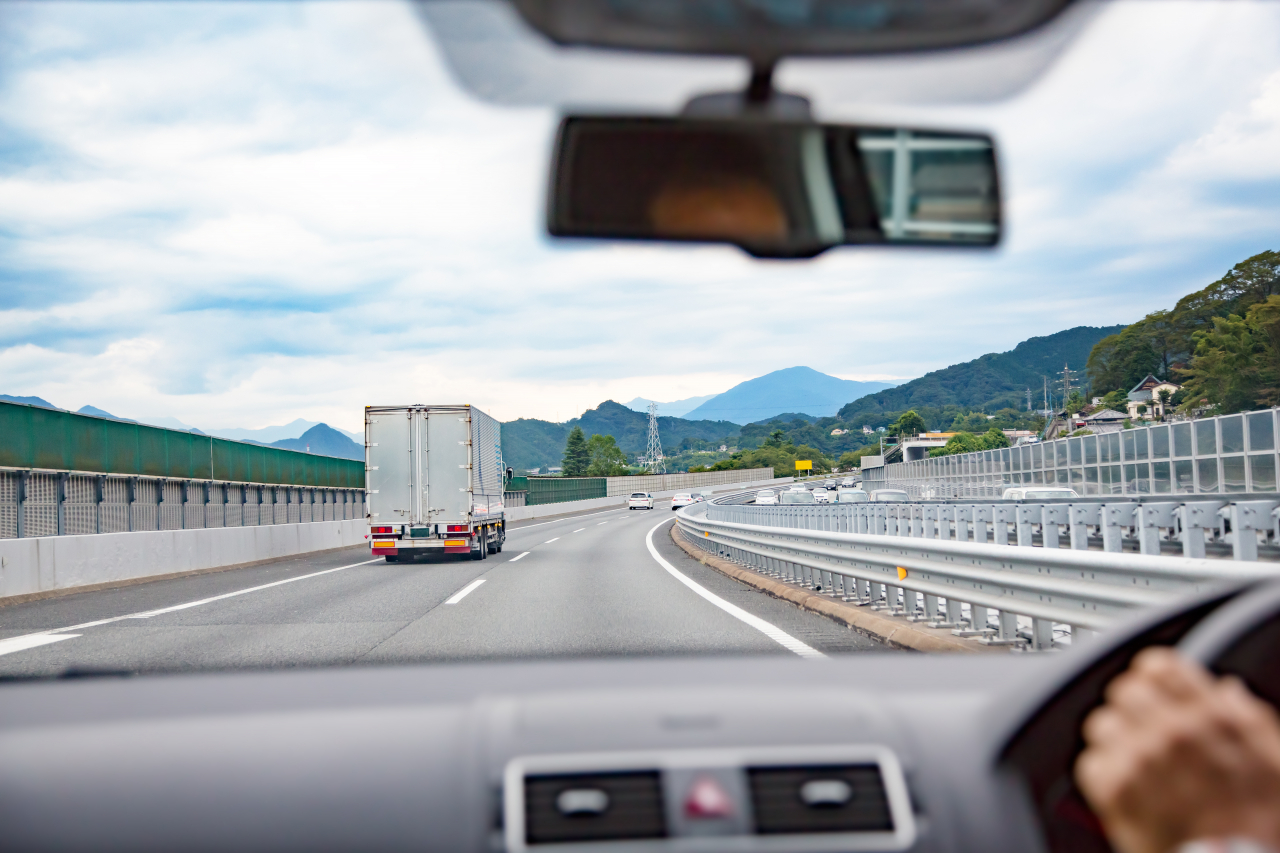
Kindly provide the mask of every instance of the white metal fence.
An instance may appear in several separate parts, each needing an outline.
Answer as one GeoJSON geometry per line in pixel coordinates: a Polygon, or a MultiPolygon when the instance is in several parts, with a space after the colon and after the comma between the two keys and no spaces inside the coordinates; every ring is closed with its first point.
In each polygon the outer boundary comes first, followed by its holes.
{"type": "Polygon", "coordinates": [[[1103,434],[1065,438],[1043,443],[863,468],[864,488],[900,488],[917,498],[998,497],[1006,487],[1031,485],[1066,486],[1083,495],[1233,494],[1277,491],[1279,408],[1261,411],[1147,426],[1103,434]]]}
{"type": "Polygon", "coordinates": [[[82,534],[252,526],[364,518],[364,490],[139,477],[36,470],[5,469],[0,470],[0,539],[82,534]]]}
{"type": "Polygon", "coordinates": [[[1232,502],[1208,499],[1183,501],[1118,501],[873,504],[759,507],[735,504],[730,497],[679,512],[679,527],[702,547],[757,571],[863,606],[884,610],[985,642],[1043,649],[1083,631],[1100,630],[1134,608],[1157,604],[1225,581],[1280,576],[1280,563],[1259,561],[1259,556],[1276,557],[1278,499],[1232,502]]]}

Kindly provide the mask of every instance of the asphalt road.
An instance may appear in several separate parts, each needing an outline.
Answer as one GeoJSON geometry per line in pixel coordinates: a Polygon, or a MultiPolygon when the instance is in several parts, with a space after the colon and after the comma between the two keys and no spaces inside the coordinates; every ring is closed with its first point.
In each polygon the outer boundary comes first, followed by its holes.
{"type": "Polygon", "coordinates": [[[652,511],[613,510],[511,526],[504,551],[485,560],[400,564],[372,561],[363,547],[237,569],[0,607],[0,676],[54,675],[71,671],[165,671],[489,659],[755,653],[816,656],[884,649],[878,644],[835,623],[764,595],[692,560],[671,542],[669,502],[652,511]]]}

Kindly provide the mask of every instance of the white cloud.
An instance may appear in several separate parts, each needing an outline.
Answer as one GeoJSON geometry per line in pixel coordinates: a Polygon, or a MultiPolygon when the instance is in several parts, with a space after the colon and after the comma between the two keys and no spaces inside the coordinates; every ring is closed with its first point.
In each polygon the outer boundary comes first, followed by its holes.
{"type": "Polygon", "coordinates": [[[1074,325],[1130,321],[1219,276],[1232,262],[1274,245],[1280,205],[1258,195],[1258,181],[1276,181],[1280,133],[1280,9],[1273,4],[1113,3],[1038,84],[1006,104],[898,111],[902,118],[993,129],[1001,145],[1010,238],[995,253],[842,250],[808,263],[758,262],[730,248],[551,243],[542,233],[542,192],[555,115],[547,109],[502,109],[474,102],[453,85],[409,6],[334,2],[313,4],[7,4],[1,26],[12,49],[0,63],[0,236],[0,392],[39,395],[72,409],[90,403],[123,416],[174,416],[196,425],[257,427],[301,417],[355,429],[364,404],[435,399],[477,403],[500,417],[571,417],[607,398],[675,399],[720,391],[769,370],[803,364],[846,378],[906,378],[1074,325]]]}

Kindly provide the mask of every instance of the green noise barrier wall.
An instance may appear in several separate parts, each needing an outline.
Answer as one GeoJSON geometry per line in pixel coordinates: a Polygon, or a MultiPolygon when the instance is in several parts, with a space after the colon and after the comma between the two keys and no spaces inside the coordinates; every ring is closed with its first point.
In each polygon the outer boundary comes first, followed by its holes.
{"type": "Polygon", "coordinates": [[[365,488],[364,462],[255,445],[186,432],[0,401],[0,467],[105,473],[110,474],[338,488],[365,488]]]}
{"type": "Polygon", "coordinates": [[[530,506],[598,498],[607,497],[607,478],[602,477],[582,478],[545,478],[529,477],[526,504],[530,506]]]}

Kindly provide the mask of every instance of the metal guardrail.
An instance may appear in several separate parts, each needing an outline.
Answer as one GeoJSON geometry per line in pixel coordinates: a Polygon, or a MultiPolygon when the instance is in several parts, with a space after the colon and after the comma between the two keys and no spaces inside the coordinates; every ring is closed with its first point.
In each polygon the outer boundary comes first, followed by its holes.
{"type": "Polygon", "coordinates": [[[364,489],[332,488],[26,469],[0,469],[0,539],[84,534],[254,526],[364,518],[364,489]]]}
{"type": "Polygon", "coordinates": [[[677,513],[680,528],[703,548],[754,570],[856,604],[889,612],[992,644],[1051,649],[1056,638],[1103,629],[1133,609],[1158,604],[1223,582],[1280,576],[1280,565],[1258,561],[1260,541],[1274,542],[1280,494],[1254,500],[1162,502],[1118,501],[869,504],[760,507],[742,504],[744,495],[731,496],[677,513]],[[1206,558],[1206,545],[1219,546],[1215,552],[1235,559],[1206,558]],[[1166,556],[1161,551],[1178,547],[1189,556],[1166,556]]]}
{"type": "Polygon", "coordinates": [[[1067,486],[1084,495],[1144,495],[1236,494],[1276,491],[1280,466],[1280,407],[1267,410],[1146,426],[1086,436],[1076,436],[1030,445],[864,467],[866,489],[887,488],[903,489],[916,498],[998,497],[1006,487],[1067,486]]]}

